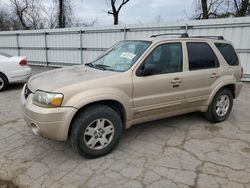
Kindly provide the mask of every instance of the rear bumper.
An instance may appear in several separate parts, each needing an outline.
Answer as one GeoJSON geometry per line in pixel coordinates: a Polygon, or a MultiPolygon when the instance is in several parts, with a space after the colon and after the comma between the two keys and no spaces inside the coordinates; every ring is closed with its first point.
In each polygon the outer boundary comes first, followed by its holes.
{"type": "Polygon", "coordinates": [[[25,99],[24,94],[24,88],[21,94],[22,111],[24,119],[29,127],[30,127],[35,134],[40,135],[47,138],[59,141],[63,141],[67,140],[69,127],[70,127],[71,121],[73,117],[77,110],[76,108],[70,107],[49,108],[45,108],[39,107],[33,104],[32,101],[33,94],[30,94],[27,99],[25,99]]]}
{"type": "Polygon", "coordinates": [[[239,95],[242,89],[243,85],[243,83],[241,82],[237,82],[237,84],[235,86],[235,97],[236,99],[239,95]]]}

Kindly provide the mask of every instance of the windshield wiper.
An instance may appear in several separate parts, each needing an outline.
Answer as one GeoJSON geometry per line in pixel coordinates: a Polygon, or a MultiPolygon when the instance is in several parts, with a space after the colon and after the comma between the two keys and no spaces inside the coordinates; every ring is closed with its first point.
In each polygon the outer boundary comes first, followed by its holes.
{"type": "Polygon", "coordinates": [[[108,70],[106,69],[110,67],[111,66],[100,64],[95,64],[94,65],[96,68],[100,68],[104,70],[108,70]]]}
{"type": "Polygon", "coordinates": [[[91,61],[90,63],[86,63],[85,65],[90,67],[94,67],[94,65],[91,61]]]}
{"type": "Polygon", "coordinates": [[[85,65],[90,67],[99,69],[104,70],[109,70],[107,68],[111,66],[100,64],[94,64],[90,62],[90,63],[85,64],[85,65]]]}

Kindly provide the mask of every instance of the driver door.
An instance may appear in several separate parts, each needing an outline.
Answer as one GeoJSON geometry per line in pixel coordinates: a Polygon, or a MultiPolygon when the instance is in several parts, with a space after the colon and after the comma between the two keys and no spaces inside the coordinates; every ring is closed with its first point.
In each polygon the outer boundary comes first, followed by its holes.
{"type": "Polygon", "coordinates": [[[178,42],[173,43],[167,43],[161,44],[155,47],[151,52],[144,60],[136,72],[133,77],[133,95],[134,109],[135,119],[148,117],[154,119],[153,116],[163,116],[168,112],[182,109],[184,100],[183,87],[182,85],[183,79],[182,73],[183,67],[182,43],[178,42]],[[145,69],[149,65],[151,68],[150,74],[142,76],[140,73],[141,69],[145,69]]]}

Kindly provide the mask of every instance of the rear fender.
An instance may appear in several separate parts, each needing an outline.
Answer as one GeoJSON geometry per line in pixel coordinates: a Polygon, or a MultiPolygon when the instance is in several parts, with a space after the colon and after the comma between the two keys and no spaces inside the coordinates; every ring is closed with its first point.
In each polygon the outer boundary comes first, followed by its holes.
{"type": "Polygon", "coordinates": [[[228,85],[236,85],[237,81],[233,78],[231,76],[229,80],[228,78],[225,82],[225,80],[221,82],[214,87],[211,88],[214,88],[208,100],[207,105],[210,105],[214,97],[219,90],[224,87],[228,85]]]}

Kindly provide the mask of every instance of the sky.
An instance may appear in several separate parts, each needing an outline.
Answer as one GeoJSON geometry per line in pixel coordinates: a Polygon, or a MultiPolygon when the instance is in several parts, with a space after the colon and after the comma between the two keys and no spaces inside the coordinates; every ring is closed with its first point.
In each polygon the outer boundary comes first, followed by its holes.
{"type": "MultiPolygon", "coordinates": [[[[190,14],[194,0],[130,0],[121,10],[119,18],[120,24],[127,24],[150,23],[155,22],[157,17],[160,17],[160,21],[172,21],[186,19],[189,14],[190,14]]],[[[76,17],[80,17],[84,20],[90,21],[96,19],[97,19],[96,25],[112,25],[113,21],[112,15],[108,15],[107,12],[110,9],[106,2],[107,0],[71,0],[72,2],[74,12],[76,17]]],[[[48,8],[51,4],[52,0],[43,0],[48,8]]],[[[0,0],[0,1],[7,3],[10,0],[0,0]]],[[[122,0],[117,0],[118,4],[122,0]]]]}
{"type": "MultiPolygon", "coordinates": [[[[155,21],[156,17],[160,17],[162,21],[171,21],[183,19],[187,18],[186,12],[188,12],[192,8],[193,0],[130,0],[122,9],[119,16],[120,22],[125,24],[144,23],[149,23],[155,21]]],[[[74,0],[73,2],[77,17],[78,16],[88,19],[97,18],[98,24],[105,25],[112,24],[113,20],[112,15],[108,15],[107,12],[110,9],[106,3],[106,0],[74,0]]],[[[116,0],[119,2],[121,0],[116,0]]]]}

